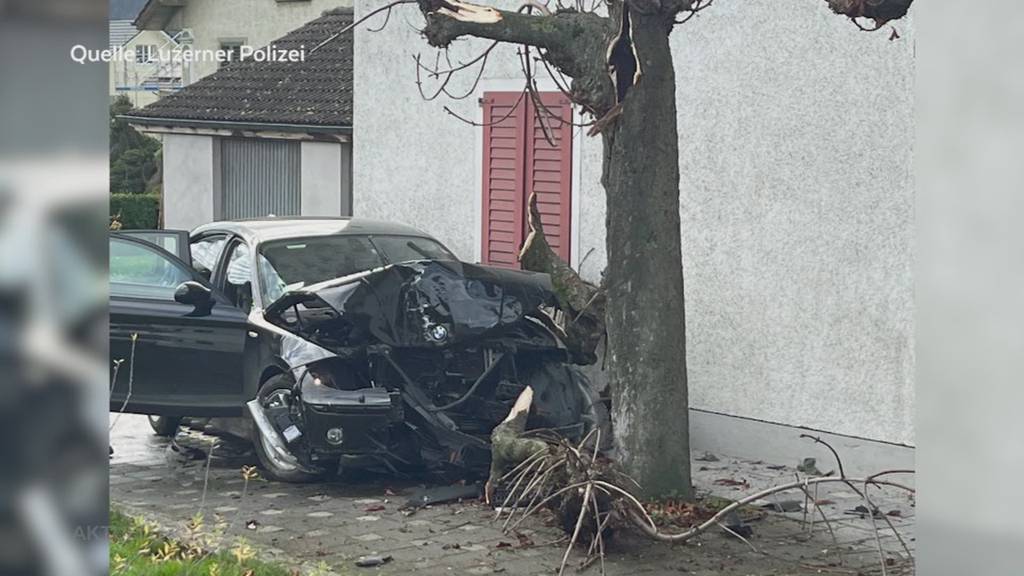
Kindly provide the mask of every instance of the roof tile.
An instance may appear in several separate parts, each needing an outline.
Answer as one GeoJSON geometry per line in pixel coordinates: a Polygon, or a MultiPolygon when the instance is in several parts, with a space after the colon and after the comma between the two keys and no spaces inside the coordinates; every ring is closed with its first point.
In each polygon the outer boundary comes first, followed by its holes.
{"type": "Polygon", "coordinates": [[[352,126],[353,33],[337,34],[354,20],[351,9],[334,9],[271,43],[278,49],[306,49],[304,62],[258,62],[251,58],[227,65],[216,72],[131,114],[135,118],[282,124],[301,124],[315,126],[352,126]]]}

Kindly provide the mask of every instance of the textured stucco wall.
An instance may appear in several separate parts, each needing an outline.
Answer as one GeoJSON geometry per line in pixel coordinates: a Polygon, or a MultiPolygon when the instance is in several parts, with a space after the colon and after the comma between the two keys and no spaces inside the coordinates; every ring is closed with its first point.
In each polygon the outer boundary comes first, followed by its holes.
{"type": "MultiPolygon", "coordinates": [[[[686,280],[688,357],[692,406],[710,411],[900,443],[913,443],[912,241],[913,23],[896,23],[902,38],[889,42],[889,31],[867,35],[814,0],[749,0],[718,4],[673,33],[678,86],[683,254],[686,280]]],[[[406,222],[429,230],[470,260],[479,245],[480,132],[445,113],[444,106],[465,117],[479,118],[478,93],[464,100],[424,102],[417,91],[412,56],[420,51],[431,64],[435,55],[411,27],[423,23],[414,9],[396,12],[385,32],[357,32],[356,54],[354,213],[406,222]]],[[[604,198],[600,183],[601,142],[579,138],[580,158],[574,199],[579,213],[574,236],[585,277],[596,278],[604,266],[604,198]]],[[[520,77],[514,47],[502,47],[485,72],[483,89],[520,77]]],[[[453,63],[479,51],[483,43],[469,40],[452,49],[453,63]]],[[[456,93],[469,87],[469,74],[448,87],[456,93]]],[[[357,16],[374,4],[368,0],[356,1],[357,16]]]]}
{"type": "Polygon", "coordinates": [[[215,152],[215,139],[210,136],[178,135],[167,134],[163,136],[163,203],[165,228],[190,230],[197,226],[214,220],[214,200],[217,171],[215,152]]]}

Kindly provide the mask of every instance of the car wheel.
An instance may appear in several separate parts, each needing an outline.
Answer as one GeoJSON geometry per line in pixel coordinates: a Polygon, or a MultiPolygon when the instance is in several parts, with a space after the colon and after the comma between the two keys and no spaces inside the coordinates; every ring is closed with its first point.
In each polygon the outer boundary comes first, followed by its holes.
{"type": "Polygon", "coordinates": [[[153,415],[149,415],[148,420],[151,427],[156,435],[164,437],[171,437],[175,436],[182,422],[182,417],[177,417],[153,415]]]}
{"type": "MultiPolygon", "coordinates": [[[[320,479],[325,473],[320,470],[308,470],[298,469],[281,461],[265,443],[257,426],[254,425],[252,439],[260,466],[265,472],[268,477],[274,480],[293,483],[302,483],[314,481],[320,479]]],[[[258,398],[261,406],[266,408],[277,402],[290,402],[293,385],[292,380],[284,375],[277,375],[267,380],[260,388],[258,398]]]]}

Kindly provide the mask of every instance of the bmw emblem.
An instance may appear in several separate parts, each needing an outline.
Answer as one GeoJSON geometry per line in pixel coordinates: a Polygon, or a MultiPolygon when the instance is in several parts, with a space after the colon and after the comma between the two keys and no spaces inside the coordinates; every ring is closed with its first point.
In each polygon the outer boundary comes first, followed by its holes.
{"type": "Polygon", "coordinates": [[[432,339],[437,342],[441,342],[445,341],[448,337],[448,330],[445,326],[441,325],[435,325],[429,329],[429,334],[432,339]]]}

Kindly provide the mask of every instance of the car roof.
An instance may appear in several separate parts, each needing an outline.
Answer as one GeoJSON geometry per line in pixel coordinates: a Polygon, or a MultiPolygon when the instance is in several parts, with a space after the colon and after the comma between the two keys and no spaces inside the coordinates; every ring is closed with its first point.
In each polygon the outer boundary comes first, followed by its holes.
{"type": "Polygon", "coordinates": [[[213,232],[224,232],[233,233],[243,237],[251,244],[274,240],[315,236],[338,235],[350,234],[355,235],[402,235],[432,238],[433,237],[413,227],[396,223],[357,218],[295,217],[268,217],[262,218],[213,222],[198,227],[192,231],[192,237],[213,232]]]}

